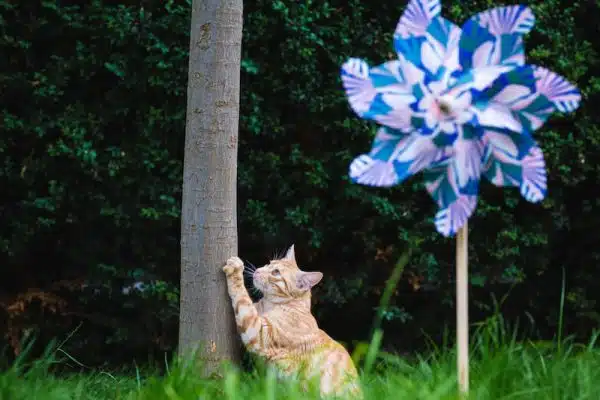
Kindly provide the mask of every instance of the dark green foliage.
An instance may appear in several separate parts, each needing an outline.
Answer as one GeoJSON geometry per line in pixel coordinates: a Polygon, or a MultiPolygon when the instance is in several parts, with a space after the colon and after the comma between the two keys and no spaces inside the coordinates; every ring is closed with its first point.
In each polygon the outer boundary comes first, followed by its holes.
{"type": "MultiPolygon", "coordinates": [[[[186,96],[189,2],[156,0],[132,2],[91,1],[85,6],[70,2],[0,0],[0,188],[0,275],[3,305],[13,304],[16,295],[32,287],[51,292],[58,281],[88,282],[85,291],[55,292],[67,301],[55,319],[32,311],[24,321],[49,336],[65,333],[84,323],[71,340],[74,348],[85,348],[91,360],[98,349],[119,351],[117,358],[175,346],[179,250],[179,213],[186,96]],[[121,287],[137,280],[155,283],[144,296],[121,295],[121,287]]],[[[353,116],[341,90],[339,67],[348,56],[359,56],[377,64],[392,57],[391,35],[405,2],[255,0],[245,3],[239,178],[240,254],[257,265],[295,241],[300,262],[308,269],[322,269],[327,277],[316,294],[316,309],[324,327],[342,340],[365,339],[384,284],[401,252],[410,247],[413,254],[386,318],[388,346],[411,350],[424,342],[422,331],[437,338],[453,319],[454,242],[435,233],[432,221],[435,209],[418,176],[391,191],[350,185],[346,173],[352,157],[367,150],[376,127],[353,116]]],[[[530,61],[565,75],[584,91],[583,107],[572,117],[555,116],[537,135],[545,154],[550,175],[549,198],[541,205],[526,204],[515,189],[501,190],[484,183],[476,215],[471,221],[470,250],[473,319],[489,312],[491,293],[506,297],[505,311],[510,318],[532,316],[543,336],[555,333],[563,267],[567,276],[566,332],[586,336],[599,322],[600,285],[595,271],[600,252],[598,198],[600,130],[595,105],[600,99],[598,6],[591,1],[530,1],[538,19],[535,31],[525,39],[530,61]]],[[[444,14],[458,22],[499,2],[481,1],[445,2],[444,14]]]]}

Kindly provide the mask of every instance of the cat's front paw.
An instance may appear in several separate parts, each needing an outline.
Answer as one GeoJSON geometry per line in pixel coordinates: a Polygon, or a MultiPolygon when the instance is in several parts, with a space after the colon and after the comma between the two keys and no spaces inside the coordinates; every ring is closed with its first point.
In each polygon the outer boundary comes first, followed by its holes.
{"type": "Polygon", "coordinates": [[[235,274],[240,274],[243,272],[244,268],[244,264],[242,260],[238,257],[230,257],[227,261],[226,265],[223,268],[224,273],[225,271],[226,276],[237,275],[235,274]]]}

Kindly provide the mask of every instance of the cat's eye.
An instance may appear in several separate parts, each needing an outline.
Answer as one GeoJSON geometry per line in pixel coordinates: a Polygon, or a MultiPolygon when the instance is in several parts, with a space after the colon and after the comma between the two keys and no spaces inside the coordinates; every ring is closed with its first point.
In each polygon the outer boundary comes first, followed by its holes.
{"type": "Polygon", "coordinates": [[[275,269],[270,273],[274,276],[280,276],[280,271],[277,269],[275,269]]]}

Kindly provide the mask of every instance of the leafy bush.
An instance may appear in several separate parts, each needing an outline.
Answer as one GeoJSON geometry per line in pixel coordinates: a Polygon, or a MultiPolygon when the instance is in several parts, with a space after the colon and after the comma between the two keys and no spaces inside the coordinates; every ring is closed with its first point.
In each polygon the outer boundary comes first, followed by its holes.
{"type": "MultiPolygon", "coordinates": [[[[73,351],[84,349],[91,363],[104,351],[113,351],[115,359],[173,348],[175,341],[179,254],[179,219],[189,37],[189,1],[118,2],[94,0],[88,3],[0,0],[1,97],[0,148],[0,214],[4,217],[0,232],[0,280],[5,283],[1,298],[12,342],[28,328],[53,337],[81,326],[71,341],[73,351]],[[32,288],[63,300],[50,307],[37,297],[17,303],[32,288]],[[121,291],[137,280],[159,288],[142,296],[121,291]]],[[[435,210],[418,177],[390,191],[349,184],[347,170],[350,159],[367,149],[376,127],[353,116],[340,89],[339,66],[349,56],[361,56],[376,64],[392,57],[391,34],[405,2],[317,1],[294,2],[258,0],[246,3],[242,67],[239,195],[241,257],[258,264],[295,241],[300,262],[308,269],[324,270],[327,278],[316,293],[316,310],[324,327],[343,340],[362,339],[368,332],[379,294],[398,256],[407,247],[414,253],[387,317],[387,327],[402,333],[387,336],[393,348],[411,350],[424,342],[423,331],[437,339],[453,318],[454,243],[436,233],[431,222],[435,210]]],[[[473,318],[489,313],[490,293],[505,297],[504,308],[510,318],[532,316],[542,336],[555,332],[563,268],[566,272],[567,331],[585,337],[598,322],[599,283],[593,279],[600,241],[592,232],[599,226],[596,163],[600,134],[597,114],[592,111],[600,90],[597,25],[598,7],[590,2],[529,1],[537,16],[536,30],[525,39],[530,61],[562,73],[584,90],[584,106],[572,117],[556,117],[537,135],[548,163],[550,195],[541,206],[526,204],[515,190],[502,190],[484,184],[476,216],[471,220],[470,253],[473,318]]],[[[444,13],[457,23],[497,2],[477,0],[444,4],[444,13]]]]}

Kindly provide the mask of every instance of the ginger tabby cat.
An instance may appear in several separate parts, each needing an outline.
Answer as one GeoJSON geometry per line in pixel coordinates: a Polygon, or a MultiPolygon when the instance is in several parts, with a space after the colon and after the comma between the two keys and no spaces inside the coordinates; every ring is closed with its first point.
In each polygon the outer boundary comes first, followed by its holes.
{"type": "Polygon", "coordinates": [[[244,265],[239,257],[231,257],[223,268],[227,278],[228,291],[232,301],[237,326],[243,342],[247,350],[261,357],[270,365],[274,366],[282,376],[299,378],[304,384],[314,379],[318,382],[322,396],[328,396],[361,398],[362,394],[359,386],[357,371],[349,354],[343,346],[335,341],[318,327],[317,323],[311,312],[311,290],[323,277],[322,272],[305,272],[300,270],[295,259],[293,244],[288,250],[284,258],[272,261],[267,265],[257,269],[252,273],[254,285],[264,296],[258,303],[253,303],[244,285],[243,275],[244,265]]]}

